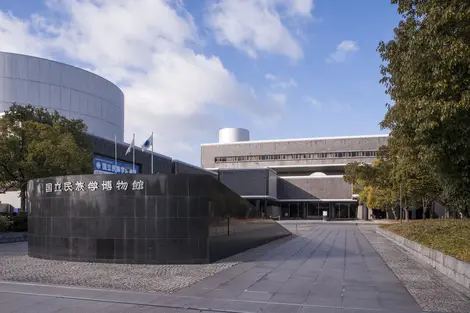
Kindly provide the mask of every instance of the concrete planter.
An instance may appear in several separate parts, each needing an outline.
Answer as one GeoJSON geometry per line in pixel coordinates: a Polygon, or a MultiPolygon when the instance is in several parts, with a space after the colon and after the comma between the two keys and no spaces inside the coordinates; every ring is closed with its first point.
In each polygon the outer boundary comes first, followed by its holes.
{"type": "Polygon", "coordinates": [[[400,246],[434,268],[454,281],[468,289],[470,289],[470,263],[462,261],[438,251],[424,246],[416,242],[407,239],[392,232],[379,228],[377,228],[377,232],[400,246]]]}

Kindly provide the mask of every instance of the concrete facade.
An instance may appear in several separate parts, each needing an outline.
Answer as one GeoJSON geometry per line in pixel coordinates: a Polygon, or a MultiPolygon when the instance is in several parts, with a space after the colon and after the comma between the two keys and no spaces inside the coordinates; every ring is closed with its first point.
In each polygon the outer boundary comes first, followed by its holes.
{"type": "Polygon", "coordinates": [[[382,146],[387,144],[388,140],[388,135],[341,137],[280,140],[252,141],[229,143],[205,144],[201,145],[201,164],[203,168],[239,168],[284,167],[294,166],[299,167],[303,165],[338,165],[351,163],[356,161],[370,163],[376,159],[376,151],[382,146]]]}
{"type": "Polygon", "coordinates": [[[238,170],[227,170],[219,171],[219,180],[232,190],[243,196],[248,198],[252,197],[261,196],[268,198],[277,199],[277,187],[278,181],[276,172],[269,169],[260,169],[238,170]]]}
{"type": "Polygon", "coordinates": [[[343,181],[343,176],[332,176],[328,177],[283,177],[278,180],[278,195],[279,199],[335,199],[352,200],[352,186],[343,181]]]}
{"type": "Polygon", "coordinates": [[[367,218],[367,215],[358,209],[358,201],[353,196],[352,187],[343,180],[344,168],[348,163],[357,162],[372,163],[376,158],[376,154],[380,147],[387,144],[388,135],[376,135],[374,136],[362,136],[277,140],[253,141],[242,141],[229,143],[205,144],[201,145],[201,161],[202,167],[219,172],[219,178],[222,182],[257,206],[263,207],[266,215],[279,217],[285,219],[322,218],[325,213],[330,218],[367,218]],[[276,185],[276,193],[272,190],[276,185]]]}
{"type": "Polygon", "coordinates": [[[124,95],[118,87],[109,81],[97,75],[79,68],[50,60],[24,55],[0,52],[0,111],[5,111],[14,103],[44,108],[50,111],[56,111],[63,116],[73,119],[82,119],[88,127],[88,133],[113,140],[116,135],[118,141],[122,142],[124,135],[124,95]]]}

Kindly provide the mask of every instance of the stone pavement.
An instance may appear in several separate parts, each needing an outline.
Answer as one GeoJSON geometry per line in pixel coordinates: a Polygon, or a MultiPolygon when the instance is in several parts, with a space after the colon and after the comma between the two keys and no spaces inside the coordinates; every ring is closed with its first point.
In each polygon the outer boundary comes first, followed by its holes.
{"type": "Polygon", "coordinates": [[[320,219],[316,220],[285,220],[277,221],[281,224],[291,226],[297,224],[297,225],[314,224],[333,225],[331,224],[344,225],[349,225],[347,224],[356,225],[367,225],[372,226],[377,225],[392,224],[400,222],[395,220],[389,219],[366,220],[334,220],[324,221],[320,219]]]}
{"type": "Polygon", "coordinates": [[[27,242],[14,242],[16,243],[0,244],[0,256],[16,256],[25,254],[27,251],[27,242]]]}
{"type": "Polygon", "coordinates": [[[6,282],[0,282],[0,313],[61,312],[121,312],[125,313],[138,312],[247,312],[339,313],[368,312],[398,313],[403,312],[421,312],[421,308],[364,236],[356,225],[314,224],[310,225],[298,225],[293,236],[279,240],[230,258],[226,261],[241,261],[237,265],[186,288],[172,294],[117,291],[76,287],[52,286],[6,282]]]}
{"type": "Polygon", "coordinates": [[[377,235],[375,228],[363,225],[360,229],[364,235],[402,283],[416,300],[422,309],[426,311],[465,312],[470,312],[470,290],[469,290],[453,281],[429,265],[416,258],[413,254],[409,253],[396,244],[392,244],[386,237],[377,235]]]}

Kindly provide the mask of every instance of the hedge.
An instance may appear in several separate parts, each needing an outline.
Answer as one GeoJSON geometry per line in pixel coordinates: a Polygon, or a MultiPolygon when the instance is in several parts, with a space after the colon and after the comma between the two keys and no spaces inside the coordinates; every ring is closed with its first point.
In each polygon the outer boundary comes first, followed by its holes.
{"type": "Polygon", "coordinates": [[[11,222],[9,223],[4,222],[3,226],[8,224],[8,226],[6,229],[2,229],[2,225],[0,221],[0,232],[10,231],[15,232],[27,232],[28,230],[28,214],[26,213],[0,213],[0,219],[1,220],[5,221],[7,220],[11,222]]]}

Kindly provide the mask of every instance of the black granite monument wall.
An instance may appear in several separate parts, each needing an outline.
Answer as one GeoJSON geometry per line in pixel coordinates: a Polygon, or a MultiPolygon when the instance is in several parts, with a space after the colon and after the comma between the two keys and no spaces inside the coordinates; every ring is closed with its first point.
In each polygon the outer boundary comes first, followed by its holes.
{"type": "Polygon", "coordinates": [[[121,175],[82,175],[45,178],[30,181],[28,185],[29,227],[29,255],[39,258],[78,261],[119,263],[163,264],[208,263],[246,250],[280,237],[290,234],[285,228],[273,221],[260,218],[260,213],[250,204],[210,175],[179,174],[175,175],[158,174],[154,175],[133,174],[121,175]]]}

